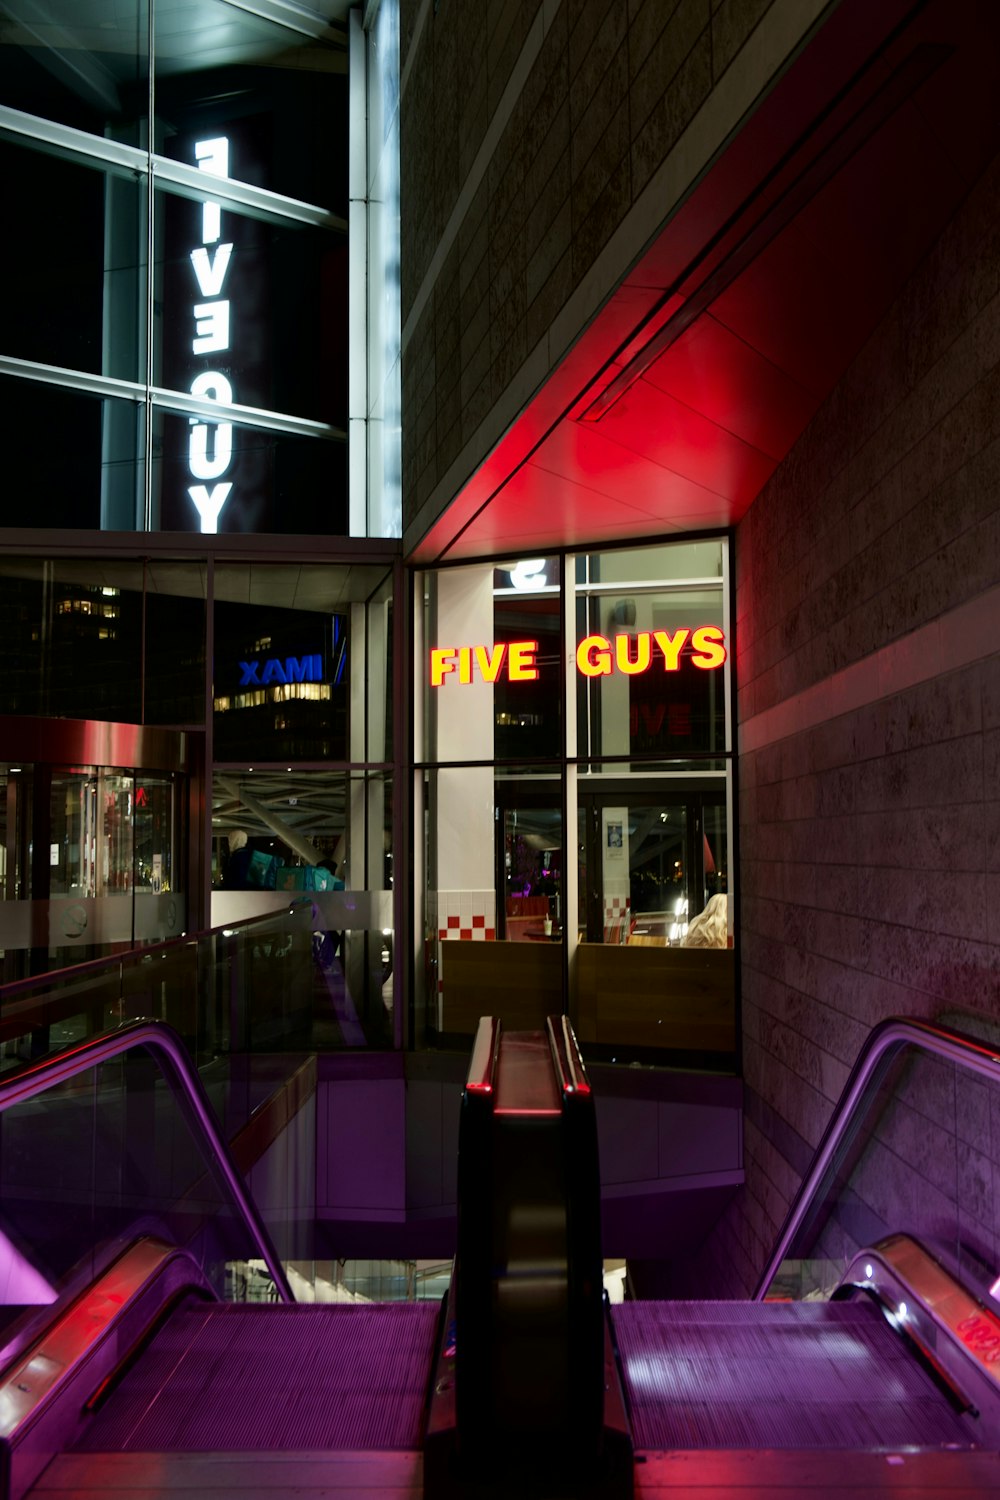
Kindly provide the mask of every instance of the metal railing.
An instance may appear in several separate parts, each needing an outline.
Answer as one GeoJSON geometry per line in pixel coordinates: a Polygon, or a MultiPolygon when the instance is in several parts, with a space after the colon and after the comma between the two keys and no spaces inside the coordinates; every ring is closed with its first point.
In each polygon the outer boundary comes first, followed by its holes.
{"type": "Polygon", "coordinates": [[[235,1203],[254,1248],[267,1267],[282,1301],[291,1303],[295,1300],[285,1273],[259,1213],[230,1154],[194,1064],[180,1035],[163,1021],[137,1020],[84,1040],[66,1050],[33,1063],[0,1080],[0,1114],[141,1046],[153,1053],[172,1092],[191,1113],[208,1148],[205,1156],[226,1192],[235,1203]]]}
{"type": "Polygon", "coordinates": [[[855,1113],[867,1092],[900,1050],[907,1046],[977,1074],[1000,1085],[1000,1052],[988,1044],[939,1024],[915,1019],[890,1018],[876,1026],[868,1037],[854,1065],[808,1171],[792,1203],[774,1247],[755,1288],[753,1300],[763,1300],[769,1286],[787,1256],[841,1148],[847,1144],[855,1113]]]}

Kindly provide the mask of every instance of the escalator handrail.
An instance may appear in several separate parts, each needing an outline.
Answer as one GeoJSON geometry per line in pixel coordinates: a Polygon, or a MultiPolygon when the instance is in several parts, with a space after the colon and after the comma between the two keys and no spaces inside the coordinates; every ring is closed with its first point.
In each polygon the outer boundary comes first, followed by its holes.
{"type": "Polygon", "coordinates": [[[891,1053],[904,1046],[916,1047],[932,1055],[955,1063],[1000,1084],[1000,1049],[942,1025],[914,1018],[894,1017],[879,1023],[869,1035],[859,1054],[834,1110],[808,1171],[792,1203],[772,1251],[753,1293],[753,1300],[763,1300],[770,1284],[785,1258],[852,1123],[853,1116],[876,1072],[891,1053]]]}
{"type": "Polygon", "coordinates": [[[295,1301],[286,1275],[257,1208],[250,1195],[220,1129],[198,1073],[183,1039],[168,1023],[153,1019],[139,1019],[86,1039],[54,1055],[36,1061],[0,1080],[0,1114],[135,1048],[145,1047],[154,1053],[170,1088],[189,1106],[209,1148],[208,1159],[219,1174],[238,1209],[257,1255],[264,1261],[283,1302],[295,1301]]]}

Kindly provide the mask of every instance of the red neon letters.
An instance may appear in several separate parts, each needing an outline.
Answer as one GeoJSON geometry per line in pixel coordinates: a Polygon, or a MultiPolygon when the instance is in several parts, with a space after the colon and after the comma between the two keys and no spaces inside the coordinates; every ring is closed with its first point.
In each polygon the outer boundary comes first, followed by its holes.
{"type": "MultiPolygon", "coordinates": [[[[588,677],[610,675],[616,670],[628,675],[637,675],[652,669],[659,661],[663,671],[679,671],[682,650],[689,645],[691,662],[699,669],[710,670],[723,666],[727,656],[724,634],[719,626],[702,626],[694,629],[682,628],[672,633],[661,630],[616,635],[613,640],[598,634],[589,635],[580,642],[576,651],[576,665],[581,674],[588,677]]],[[[440,687],[452,673],[460,684],[471,684],[475,668],[484,682],[498,682],[505,664],[509,681],[538,680],[538,641],[519,641],[485,646],[436,647],[430,650],[430,685],[440,687]]]]}

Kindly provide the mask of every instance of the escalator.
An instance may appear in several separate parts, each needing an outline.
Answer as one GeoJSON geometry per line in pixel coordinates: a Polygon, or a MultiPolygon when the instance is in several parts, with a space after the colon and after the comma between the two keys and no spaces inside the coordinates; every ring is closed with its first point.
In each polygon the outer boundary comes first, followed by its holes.
{"type": "Polygon", "coordinates": [[[235,1489],[242,1495],[424,1491],[459,1495],[476,1486],[502,1428],[514,1475],[525,1461],[544,1467],[555,1440],[594,1457],[605,1351],[597,1231],[598,1186],[592,1105],[571,1031],[562,1019],[542,1033],[501,1036],[499,1026],[482,1028],[465,1092],[458,1167],[463,1200],[456,1271],[445,1302],[294,1305],[283,1267],[227,1148],[183,1041],[161,1022],[134,1022],[0,1080],[1,1256],[34,1276],[36,1306],[8,1306],[0,1373],[2,1497],[128,1492],[147,1496],[235,1489]],[[249,1303],[226,1300],[250,1264],[269,1282],[269,1301],[249,1303]],[[66,1205],[88,1160],[94,1176],[70,1215],[66,1205]],[[567,1250],[581,1227],[592,1254],[582,1261],[567,1250]],[[63,1179],[58,1207],[38,1185],[48,1176],[63,1179]]]}
{"type": "Polygon", "coordinates": [[[4,1214],[0,1251],[11,1279],[33,1270],[31,1305],[7,1305],[0,1389],[2,1495],[208,1492],[215,1481],[249,1494],[305,1489],[322,1469],[324,1486],[337,1488],[337,1460],[345,1493],[357,1491],[359,1467],[382,1483],[419,1483],[428,1386],[443,1317],[437,1303],[296,1305],[264,1225],[232,1161],[181,1038],[160,1022],[134,1023],[22,1070],[0,1084],[4,1214]],[[270,1300],[252,1303],[225,1301],[247,1266],[257,1267],[254,1286],[266,1281],[270,1300]],[[75,1184],[58,1166],[64,1152],[73,1167],[91,1161],[94,1181],[67,1212],[75,1184]],[[39,1185],[44,1163],[66,1190],[50,1197],[39,1185]],[[152,1131],[149,1140],[133,1131],[139,1121],[152,1131]],[[111,1142],[123,1146],[121,1159],[112,1159],[111,1142]],[[32,1252],[29,1234],[46,1249],[32,1252]]]}
{"type": "Polygon", "coordinates": [[[602,1302],[596,1104],[568,1023],[553,1017],[544,1032],[503,1034],[497,1022],[481,1022],[463,1098],[459,1159],[459,1231],[455,1273],[444,1305],[292,1306],[283,1268],[222,1140],[183,1045],[166,1027],[141,1022],[25,1069],[0,1083],[4,1276],[28,1289],[0,1332],[0,1445],[4,1496],[231,1494],[498,1496],[826,1496],[881,1494],[960,1497],[1000,1490],[1000,1284],[990,1260],[991,1199],[975,1218],[963,1178],[974,1142],[981,1181],[992,1117],[1000,1118],[1000,1063],[991,1048],[922,1022],[879,1027],[856,1066],[751,1302],[602,1302]],[[136,1050],[158,1057],[166,1094],[185,1121],[186,1138],[163,1133],[167,1097],[139,1109],[128,1088],[136,1050]],[[59,1173],[70,1190],[88,1160],[92,1176],[84,1205],[46,1229],[40,1181],[59,1173]],[[233,1304],[234,1268],[253,1262],[270,1278],[271,1302],[233,1304]],[[134,1130],[137,1119],[157,1124],[152,1144],[134,1130]],[[31,1261],[31,1234],[46,1242],[45,1257],[31,1261]],[[112,1138],[124,1148],[117,1166],[109,1163],[112,1138]]]}
{"type": "Polygon", "coordinates": [[[877,1027],[863,1049],[751,1301],[630,1301],[609,1312],[634,1449],[636,1494],[703,1494],[702,1485],[718,1500],[780,1494],[840,1497],[885,1493],[948,1497],[1000,1492],[1000,1290],[992,1196],[970,1186],[989,1180],[991,1112],[1000,1106],[1000,1059],[993,1048],[938,1025],[894,1020],[877,1027]]]}

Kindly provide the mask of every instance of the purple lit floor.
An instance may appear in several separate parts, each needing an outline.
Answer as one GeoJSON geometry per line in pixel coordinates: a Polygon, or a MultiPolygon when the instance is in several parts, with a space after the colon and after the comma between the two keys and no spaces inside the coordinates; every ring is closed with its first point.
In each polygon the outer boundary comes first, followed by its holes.
{"type": "MultiPolygon", "coordinates": [[[[166,1496],[197,1496],[199,1500],[284,1500],[293,1494],[303,1500],[349,1500],[421,1500],[423,1457],[414,1452],[322,1453],[302,1451],[280,1453],[84,1454],[61,1457],[50,1466],[31,1493],[40,1500],[125,1500],[166,1500],[166,1496]]],[[[993,1453],[794,1453],[729,1450],[725,1452],[650,1454],[635,1466],[635,1500],[863,1500],[876,1494],[908,1500],[977,1500],[1000,1491],[1000,1459],[993,1453]]]]}

